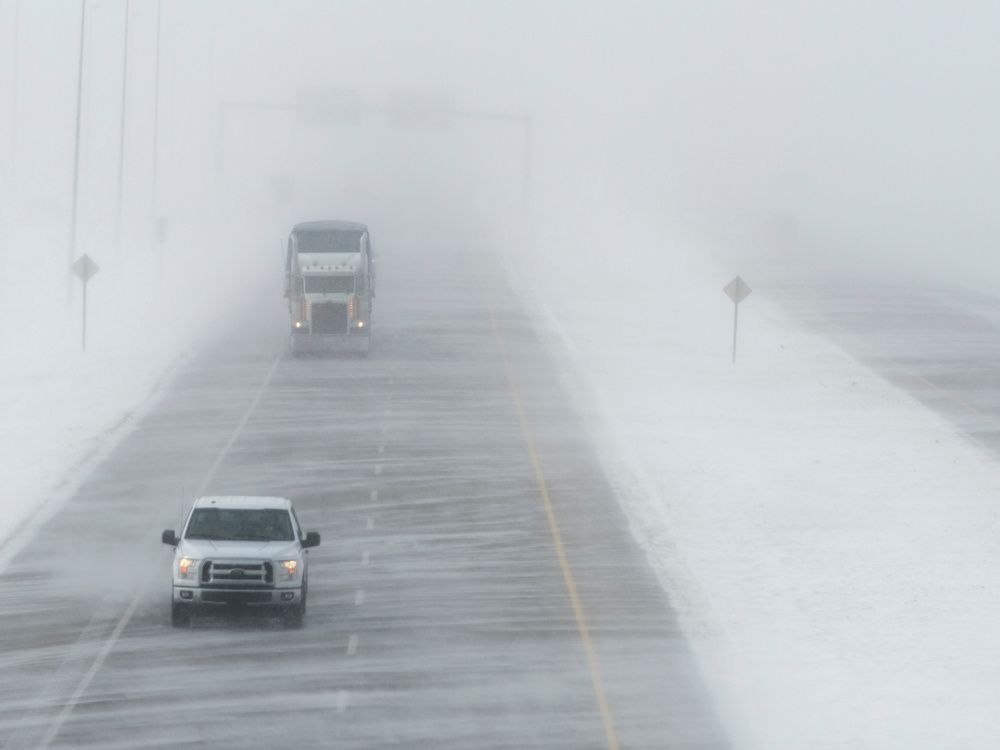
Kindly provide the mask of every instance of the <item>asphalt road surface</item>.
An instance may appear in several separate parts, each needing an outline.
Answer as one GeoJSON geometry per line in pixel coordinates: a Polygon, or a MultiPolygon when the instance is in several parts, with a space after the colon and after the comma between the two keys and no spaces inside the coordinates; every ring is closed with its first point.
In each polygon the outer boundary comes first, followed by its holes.
{"type": "Polygon", "coordinates": [[[0,574],[0,746],[5,748],[300,747],[373,748],[722,748],[727,746],[669,602],[633,539],[588,438],[588,426],[564,391],[549,348],[490,259],[462,253],[381,258],[373,351],[369,358],[285,356],[284,320],[248,313],[246,322],[183,367],[153,408],[0,574]],[[184,504],[200,494],[277,494],[293,498],[305,529],[321,531],[324,544],[310,552],[309,610],[303,630],[236,613],[196,619],[189,630],[174,630],[169,622],[170,550],[159,543],[160,530],[177,526],[184,504]]]}

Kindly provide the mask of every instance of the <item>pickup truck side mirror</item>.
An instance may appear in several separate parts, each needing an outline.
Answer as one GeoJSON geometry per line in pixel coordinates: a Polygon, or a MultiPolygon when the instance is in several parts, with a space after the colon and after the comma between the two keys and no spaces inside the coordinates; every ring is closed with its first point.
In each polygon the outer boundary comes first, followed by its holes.
{"type": "Polygon", "coordinates": [[[175,531],[171,529],[167,529],[162,532],[161,540],[163,544],[173,546],[177,546],[178,540],[175,534],[175,531]]]}
{"type": "Polygon", "coordinates": [[[311,532],[307,532],[304,540],[302,540],[302,548],[308,548],[315,547],[320,545],[320,533],[312,531],[311,532]]]}

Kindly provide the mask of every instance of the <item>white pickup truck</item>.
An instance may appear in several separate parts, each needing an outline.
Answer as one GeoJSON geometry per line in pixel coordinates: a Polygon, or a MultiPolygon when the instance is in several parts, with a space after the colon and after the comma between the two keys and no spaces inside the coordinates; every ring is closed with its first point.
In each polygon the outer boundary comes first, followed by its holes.
{"type": "Polygon", "coordinates": [[[193,611],[230,605],[250,607],[279,612],[290,626],[301,626],[305,614],[308,582],[308,548],[320,545],[320,536],[316,531],[303,534],[291,502],[281,497],[211,496],[196,499],[179,536],[171,528],[162,532],[162,542],[176,548],[173,564],[172,623],[176,628],[188,626],[193,611]]]}

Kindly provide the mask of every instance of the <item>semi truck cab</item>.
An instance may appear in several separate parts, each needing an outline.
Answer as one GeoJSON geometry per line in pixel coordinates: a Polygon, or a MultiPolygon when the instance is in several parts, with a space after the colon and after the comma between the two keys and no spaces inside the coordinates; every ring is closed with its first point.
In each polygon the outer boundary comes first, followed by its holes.
{"type": "Polygon", "coordinates": [[[369,231],[364,224],[340,221],[322,221],[298,224],[293,228],[288,240],[285,273],[285,295],[289,302],[291,353],[297,354],[309,351],[352,351],[367,354],[370,349],[375,274],[369,231]]]}

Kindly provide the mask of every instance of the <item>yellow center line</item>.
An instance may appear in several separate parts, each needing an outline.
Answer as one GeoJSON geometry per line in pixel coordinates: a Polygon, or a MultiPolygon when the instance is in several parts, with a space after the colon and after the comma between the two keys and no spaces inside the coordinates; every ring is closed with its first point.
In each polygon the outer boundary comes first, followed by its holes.
{"type": "Polygon", "coordinates": [[[604,728],[608,750],[620,750],[614,719],[608,701],[600,664],[568,558],[535,442],[497,321],[494,305],[490,304],[489,310],[494,338],[503,362],[508,386],[526,445],[546,515],[549,529],[573,611],[578,632],[583,645],[596,701],[604,728]]]}

